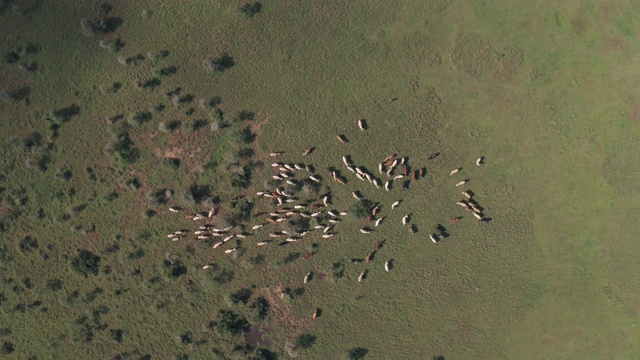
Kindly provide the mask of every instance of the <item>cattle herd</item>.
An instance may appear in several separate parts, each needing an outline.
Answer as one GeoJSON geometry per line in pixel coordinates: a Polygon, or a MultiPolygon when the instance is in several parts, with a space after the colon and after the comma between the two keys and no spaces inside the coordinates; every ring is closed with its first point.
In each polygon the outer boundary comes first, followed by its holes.
{"type": "MultiPolygon", "coordinates": [[[[336,227],[348,212],[331,208],[333,194],[330,192],[322,194],[316,199],[302,199],[295,194],[305,183],[319,185],[325,180],[311,164],[275,162],[271,164],[274,172],[271,178],[277,182],[276,188],[257,191],[255,199],[267,199],[274,208],[258,223],[251,226],[252,232],[234,231],[235,225],[217,229],[214,221],[219,209],[214,207],[207,212],[188,214],[185,218],[203,223],[194,230],[178,230],[166,236],[174,241],[184,239],[191,233],[196,236],[191,242],[216,238],[213,249],[221,248],[232,239],[254,237],[259,238],[255,246],[268,246],[278,239],[284,239],[277,245],[286,246],[311,237],[329,239],[337,235],[336,227]],[[287,221],[301,218],[317,218],[317,225],[308,229],[294,232],[288,231],[282,226],[287,221]]],[[[377,165],[378,174],[373,173],[363,166],[355,165],[349,155],[341,157],[345,168],[363,183],[388,192],[394,188],[394,181],[400,180],[404,182],[403,188],[407,188],[410,180],[418,180],[426,175],[426,167],[412,170],[408,163],[408,157],[400,157],[396,154],[390,154],[377,165]]],[[[483,223],[491,220],[484,215],[484,210],[475,199],[472,190],[466,190],[461,193],[466,199],[456,202],[483,223]]],[[[373,204],[366,219],[376,227],[382,224],[386,216],[379,216],[382,204],[373,204]]],[[[349,180],[334,167],[329,167],[328,172],[333,180],[345,186],[349,180]]],[[[439,225],[438,232],[429,234],[430,241],[437,244],[447,236],[446,231],[439,225]]],[[[409,226],[409,234],[415,234],[417,228],[412,223],[411,214],[407,214],[402,217],[402,226],[409,226]]],[[[380,241],[363,260],[368,264],[372,261],[377,251],[383,247],[385,241],[380,241]]],[[[356,122],[361,131],[367,131],[368,127],[364,119],[360,119],[356,122]]],[[[354,190],[350,193],[358,201],[364,198],[360,190],[354,190]]],[[[387,260],[384,264],[385,273],[393,269],[393,260],[387,260]]],[[[340,143],[349,144],[346,135],[340,134],[336,136],[340,143]]],[[[314,152],[315,147],[309,147],[301,154],[304,158],[314,152]]],[[[402,200],[397,200],[390,204],[390,209],[394,210],[402,204],[402,200]]],[[[367,278],[368,271],[364,270],[357,278],[360,283],[367,278]]],[[[363,234],[368,234],[375,230],[366,226],[358,230],[363,234]]],[[[312,279],[313,273],[309,272],[303,278],[304,285],[312,279]]],[[[464,179],[457,182],[454,186],[459,187],[467,184],[470,179],[464,179]]],[[[458,167],[449,172],[452,177],[461,171],[463,167],[458,167]]],[[[283,151],[270,152],[270,157],[277,157],[285,153],[283,151]]],[[[480,157],[475,162],[478,167],[484,165],[484,157],[480,157]]],[[[168,211],[177,213],[184,210],[178,207],[170,207],[168,211]]],[[[225,254],[230,254],[238,250],[232,247],[223,250],[225,254]]],[[[461,220],[464,216],[458,216],[449,222],[454,224],[461,220]]],[[[441,153],[433,153],[427,160],[432,160],[438,157],[441,153]]],[[[350,261],[355,264],[364,261],[356,258],[350,261]]],[[[313,314],[313,320],[317,317],[320,311],[316,309],[313,314]]],[[[302,259],[308,259],[314,254],[306,254],[302,259]]],[[[211,265],[204,265],[203,269],[209,269],[211,265]]],[[[232,199],[237,201],[242,196],[232,199]]]]}

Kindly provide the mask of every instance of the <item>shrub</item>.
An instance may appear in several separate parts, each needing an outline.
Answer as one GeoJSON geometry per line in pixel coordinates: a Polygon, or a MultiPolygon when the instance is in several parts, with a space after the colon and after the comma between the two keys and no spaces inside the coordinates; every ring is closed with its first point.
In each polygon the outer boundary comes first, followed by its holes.
{"type": "Polygon", "coordinates": [[[259,2],[255,2],[253,3],[246,3],[243,5],[239,7],[239,11],[247,17],[251,17],[260,12],[262,8],[262,4],[259,2]]]}
{"type": "Polygon", "coordinates": [[[84,18],[80,21],[81,30],[84,35],[89,36],[95,36],[97,32],[98,28],[96,24],[92,21],[88,19],[84,18]]]}
{"type": "Polygon", "coordinates": [[[357,218],[363,218],[367,217],[370,213],[370,210],[373,205],[373,201],[366,199],[362,199],[349,207],[349,213],[357,218]]]}
{"type": "Polygon", "coordinates": [[[97,276],[99,272],[99,266],[101,259],[100,257],[87,250],[82,249],[78,249],[78,255],[72,260],[71,265],[74,270],[82,274],[86,277],[90,274],[97,276]]]}
{"type": "Polygon", "coordinates": [[[266,298],[261,296],[254,300],[250,306],[251,312],[250,312],[255,322],[266,319],[270,308],[270,304],[266,298]]]}
{"type": "Polygon", "coordinates": [[[360,347],[359,347],[351,349],[348,353],[348,356],[349,360],[360,360],[364,358],[368,353],[368,349],[360,347]]]}
{"type": "Polygon", "coordinates": [[[295,346],[297,348],[307,349],[310,348],[315,344],[317,337],[311,334],[302,334],[296,339],[295,346]]]}
{"type": "Polygon", "coordinates": [[[222,55],[216,58],[206,58],[203,62],[203,67],[206,73],[221,73],[235,65],[234,59],[227,54],[228,53],[223,53],[222,55]]]}
{"type": "Polygon", "coordinates": [[[247,320],[243,316],[236,312],[232,310],[221,309],[215,322],[211,325],[224,333],[228,333],[232,335],[239,335],[243,333],[249,324],[247,320]]]}
{"type": "Polygon", "coordinates": [[[253,293],[254,292],[250,289],[246,288],[242,288],[237,292],[231,295],[230,297],[231,301],[235,304],[241,303],[245,305],[247,304],[253,293]]]}

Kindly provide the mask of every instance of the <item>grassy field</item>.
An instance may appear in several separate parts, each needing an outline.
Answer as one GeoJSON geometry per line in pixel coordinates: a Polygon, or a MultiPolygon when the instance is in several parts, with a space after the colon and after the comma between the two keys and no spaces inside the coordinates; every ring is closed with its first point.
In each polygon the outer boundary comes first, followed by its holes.
{"type": "Polygon", "coordinates": [[[639,3],[632,1],[335,1],[264,1],[253,17],[241,13],[239,1],[107,1],[103,2],[0,0],[0,154],[0,355],[17,359],[434,359],[639,359],[640,267],[633,214],[638,213],[640,103],[634,91],[638,71],[639,3]],[[382,205],[383,223],[368,235],[358,231],[367,221],[348,214],[331,239],[321,239],[319,229],[289,246],[254,246],[278,226],[268,225],[254,235],[212,250],[213,241],[170,240],[166,234],[198,225],[183,215],[218,207],[216,227],[232,225],[247,232],[277,206],[254,193],[274,187],[272,161],[313,164],[324,180],[318,189],[295,194],[307,199],[330,190],[334,208],[343,211],[353,208],[352,190],[382,205]],[[408,158],[413,169],[426,167],[427,174],[403,190],[399,180],[388,193],[359,180],[342,165],[343,154],[377,174],[377,164],[392,152],[408,158]],[[455,203],[463,197],[455,183],[465,178],[492,222],[480,223],[455,203]],[[364,258],[382,239],[386,242],[370,264],[351,264],[350,258],[364,258]],[[451,236],[434,245],[428,237],[442,223],[451,236]],[[331,180],[328,167],[336,167],[348,181],[344,186],[331,180]],[[419,232],[412,236],[400,221],[408,213],[419,232]],[[365,117],[370,128],[362,133],[355,123],[365,117]],[[385,274],[384,263],[391,258],[395,268],[385,274]],[[340,144],[335,135],[344,133],[350,143],[340,144]],[[182,214],[170,213],[169,206],[184,207],[182,214]],[[487,161],[481,168],[473,164],[480,155],[487,161]],[[300,155],[309,146],[316,150],[305,158],[300,155]],[[369,272],[361,284],[356,280],[364,269],[369,272]],[[308,271],[315,274],[306,285],[302,280],[308,271]],[[315,321],[310,318],[316,308],[323,312],[315,321]],[[278,158],[268,157],[271,151],[285,151],[278,158]],[[465,216],[458,224],[448,224],[455,216],[465,216]],[[239,250],[227,256],[222,250],[233,247],[239,250]],[[403,200],[392,212],[391,202],[403,200]]]}

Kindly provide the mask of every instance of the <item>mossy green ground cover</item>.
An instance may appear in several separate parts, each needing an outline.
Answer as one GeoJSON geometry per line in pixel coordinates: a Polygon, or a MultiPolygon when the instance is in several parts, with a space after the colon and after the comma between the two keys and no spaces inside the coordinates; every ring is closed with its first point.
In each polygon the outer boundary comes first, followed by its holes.
{"type": "Polygon", "coordinates": [[[1,1],[0,130],[0,270],[0,352],[9,358],[150,359],[269,358],[339,359],[360,354],[372,359],[478,358],[639,359],[637,320],[639,277],[637,234],[640,105],[635,94],[638,56],[638,4],[634,2],[411,1],[389,2],[264,1],[259,12],[250,18],[237,11],[242,2],[98,2],[1,1]],[[195,222],[182,215],[219,206],[218,224],[235,220],[249,229],[262,218],[243,219],[240,207],[255,203],[252,213],[273,211],[270,202],[253,194],[272,185],[269,151],[286,151],[277,161],[313,163],[324,180],[319,192],[332,191],[334,209],[346,210],[355,202],[350,193],[356,189],[382,205],[383,224],[368,235],[358,231],[366,222],[350,217],[336,226],[337,236],[326,240],[317,235],[287,246],[255,246],[270,230],[231,243],[240,250],[228,256],[207,241],[172,241],[165,236],[178,229],[193,229],[195,222]],[[399,180],[389,193],[357,180],[340,164],[343,154],[376,173],[377,163],[392,152],[408,157],[412,168],[427,167],[427,175],[402,191],[399,180]],[[481,224],[456,205],[462,190],[453,185],[465,177],[492,222],[481,224]],[[261,353],[245,347],[244,325],[262,326],[261,353]],[[220,73],[208,73],[204,59],[220,59],[225,53],[233,59],[220,73]],[[451,236],[435,245],[427,238],[437,224],[444,224],[451,236]],[[350,264],[350,258],[364,258],[380,240],[387,240],[370,264],[350,264]],[[327,168],[334,165],[350,181],[344,186],[332,181],[327,168]],[[271,304],[265,320],[252,304],[262,296],[271,304]],[[409,212],[419,232],[412,236],[399,220],[409,212]],[[355,124],[365,117],[371,129],[361,133],[355,124]],[[385,274],[382,264],[393,258],[394,270],[385,274]],[[186,208],[182,214],[169,213],[171,204],[186,208]],[[316,275],[304,286],[301,280],[310,270],[316,275]],[[339,144],[335,135],[346,134],[349,144],[339,144]],[[487,157],[483,168],[473,164],[480,155],[487,157]],[[312,145],[316,150],[304,159],[300,154],[312,145]],[[448,174],[455,167],[464,167],[457,178],[448,174]],[[361,284],[356,279],[365,268],[369,274],[361,284]],[[396,212],[390,210],[391,202],[403,199],[396,212]],[[323,309],[320,318],[310,320],[315,308],[323,309]],[[234,207],[232,197],[249,195],[234,207]],[[278,293],[288,287],[292,291],[281,300],[278,293]],[[449,224],[450,218],[465,216],[458,224],[449,224]],[[298,258],[313,251],[312,259],[298,258]]]}

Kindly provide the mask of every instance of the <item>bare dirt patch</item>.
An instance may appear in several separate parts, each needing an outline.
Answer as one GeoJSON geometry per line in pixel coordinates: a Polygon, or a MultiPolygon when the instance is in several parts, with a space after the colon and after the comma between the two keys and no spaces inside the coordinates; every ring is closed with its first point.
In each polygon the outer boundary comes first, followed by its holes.
{"type": "MultiPolygon", "coordinates": [[[[269,302],[270,306],[270,314],[272,318],[279,322],[288,333],[295,334],[300,334],[310,321],[311,320],[300,319],[296,318],[291,314],[292,310],[290,305],[284,302],[280,295],[283,294],[284,289],[282,285],[276,285],[267,288],[263,288],[260,292],[269,302]]],[[[312,318],[310,314],[309,319],[312,318]]]]}

